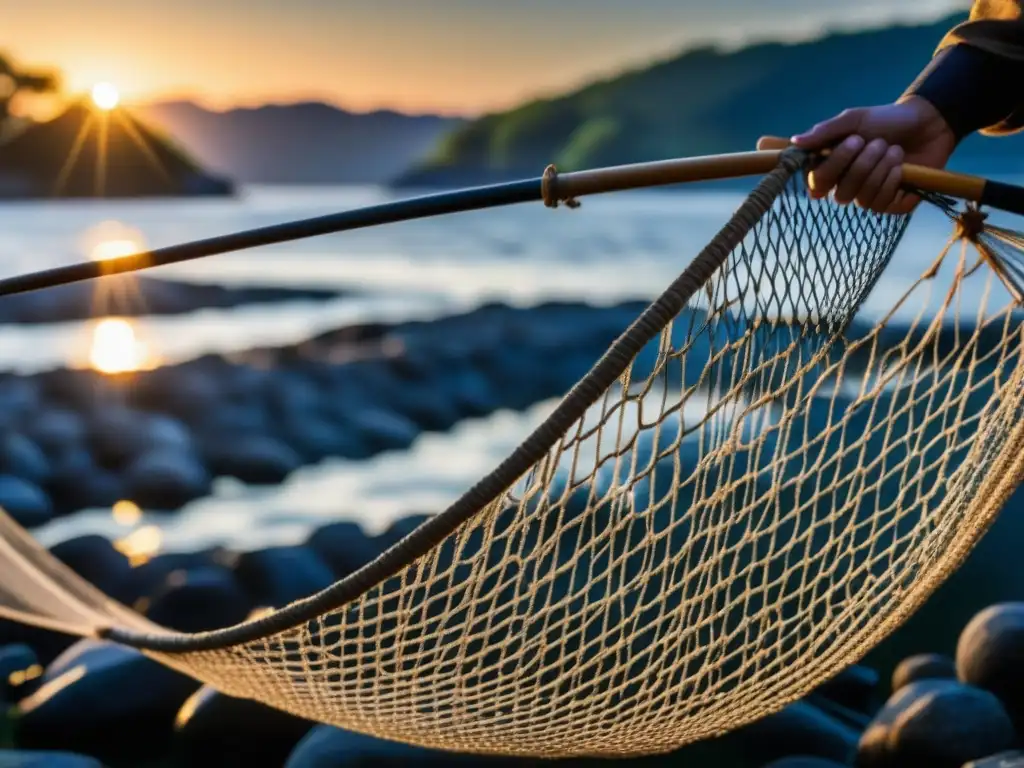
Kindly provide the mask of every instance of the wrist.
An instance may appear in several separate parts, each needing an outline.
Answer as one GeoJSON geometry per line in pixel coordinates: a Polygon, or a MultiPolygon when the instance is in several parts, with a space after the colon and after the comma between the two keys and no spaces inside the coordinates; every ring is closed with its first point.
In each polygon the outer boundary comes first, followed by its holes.
{"type": "Polygon", "coordinates": [[[902,96],[897,103],[911,110],[913,115],[912,119],[915,125],[919,126],[921,134],[937,139],[941,138],[946,140],[952,148],[956,146],[966,134],[960,135],[948,121],[946,117],[936,105],[923,96],[913,93],[909,93],[902,96]]]}

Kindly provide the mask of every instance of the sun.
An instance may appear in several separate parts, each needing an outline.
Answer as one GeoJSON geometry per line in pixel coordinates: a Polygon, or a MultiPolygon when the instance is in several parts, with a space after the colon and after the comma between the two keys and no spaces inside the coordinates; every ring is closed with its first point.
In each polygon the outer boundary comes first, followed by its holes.
{"type": "Polygon", "coordinates": [[[112,84],[108,82],[102,82],[94,85],[92,89],[91,96],[94,103],[99,109],[106,111],[114,109],[118,104],[120,100],[120,95],[116,87],[112,84]]]}

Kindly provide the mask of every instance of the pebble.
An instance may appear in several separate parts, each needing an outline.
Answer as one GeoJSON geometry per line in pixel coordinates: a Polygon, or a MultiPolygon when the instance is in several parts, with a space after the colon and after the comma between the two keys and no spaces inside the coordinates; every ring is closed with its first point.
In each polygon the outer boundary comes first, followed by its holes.
{"type": "Polygon", "coordinates": [[[213,439],[205,446],[204,453],[207,464],[214,475],[233,477],[245,483],[256,485],[271,485],[280,483],[290,474],[302,466],[303,460],[294,450],[287,445],[273,438],[264,436],[254,436],[243,440],[231,441],[213,439]]]}
{"type": "Polygon", "coordinates": [[[102,763],[91,757],[68,752],[9,750],[0,749],[0,768],[104,768],[102,763]]]}
{"type": "Polygon", "coordinates": [[[1024,752],[1020,751],[1008,751],[969,762],[964,764],[963,768],[1024,768],[1024,752]]]}
{"type": "Polygon", "coordinates": [[[745,751],[761,760],[772,760],[790,756],[796,747],[804,754],[845,763],[855,754],[859,735],[857,731],[833,718],[806,702],[798,701],[776,713],[743,727],[737,732],[745,751]]]}
{"type": "Polygon", "coordinates": [[[353,408],[341,418],[342,425],[357,432],[372,453],[407,449],[415,443],[420,431],[416,424],[403,415],[374,406],[370,406],[363,408],[353,408]]]}
{"type": "Polygon", "coordinates": [[[875,705],[875,699],[878,694],[880,678],[879,673],[873,668],[863,665],[853,665],[843,670],[815,689],[815,694],[855,711],[865,713],[871,711],[875,705]]]}
{"type": "Polygon", "coordinates": [[[904,659],[895,669],[892,678],[891,687],[894,692],[899,690],[909,684],[924,679],[957,679],[957,674],[955,662],[947,656],[940,654],[919,654],[904,659]]]}
{"type": "Polygon", "coordinates": [[[71,512],[81,509],[110,507],[124,496],[123,483],[118,475],[95,465],[88,451],[83,447],[68,447],[70,448],[54,460],[54,469],[46,489],[49,493],[58,512],[63,513],[71,512]]]}
{"type": "Polygon", "coordinates": [[[82,417],[77,412],[64,408],[47,408],[26,418],[24,429],[26,436],[33,440],[51,458],[61,455],[66,451],[84,442],[86,431],[82,417]]]}
{"type": "Polygon", "coordinates": [[[167,578],[162,587],[147,599],[148,607],[144,612],[147,617],[160,625],[180,631],[194,633],[227,627],[244,621],[255,607],[250,598],[235,580],[231,572],[224,568],[207,567],[189,571],[174,571],[167,578]]]}
{"type": "Polygon", "coordinates": [[[332,570],[337,578],[343,578],[375,559],[381,553],[374,541],[367,537],[360,524],[350,521],[340,521],[317,528],[307,539],[306,546],[315,552],[332,570]]]}
{"type": "Polygon", "coordinates": [[[300,546],[278,546],[241,554],[235,567],[235,575],[242,586],[259,606],[272,606],[279,607],[309,596],[333,584],[335,580],[334,572],[312,549],[300,546]]]}
{"type": "Polygon", "coordinates": [[[37,485],[44,485],[49,477],[51,470],[47,456],[38,445],[24,435],[10,431],[0,437],[0,473],[15,476],[37,485]]]}
{"type": "Polygon", "coordinates": [[[1024,734],[1024,603],[1003,603],[991,606],[977,614],[962,631],[956,649],[956,668],[960,680],[991,692],[1001,700],[1020,731],[1024,734]]]}
{"type": "Polygon", "coordinates": [[[269,707],[254,701],[227,696],[205,685],[191,696],[181,708],[176,719],[174,751],[182,765],[214,764],[226,768],[256,766],[283,766],[289,755],[314,724],[277,709],[269,707]]]}
{"type": "Polygon", "coordinates": [[[959,768],[966,762],[1008,749],[1014,745],[1016,738],[1012,722],[997,698],[987,691],[964,685],[952,685],[925,694],[900,714],[892,724],[888,741],[888,754],[892,763],[899,766],[928,766],[932,768],[959,768]]]}
{"type": "Polygon", "coordinates": [[[134,600],[136,587],[133,583],[132,567],[127,556],[116,549],[111,541],[97,534],[88,534],[66,540],[51,547],[50,551],[55,557],[92,584],[109,596],[129,604],[134,600]]]}
{"type": "Polygon", "coordinates": [[[997,699],[989,693],[953,680],[925,679],[905,686],[891,696],[862,735],[859,742],[856,763],[859,768],[899,768],[918,765],[913,761],[925,760],[928,766],[959,768],[964,762],[1012,747],[1014,734],[1011,722],[997,699]]]}
{"type": "Polygon", "coordinates": [[[0,705],[6,702],[15,702],[29,693],[36,687],[35,682],[42,671],[37,657],[34,651],[26,644],[13,644],[0,647],[0,705]]]}
{"type": "Polygon", "coordinates": [[[0,475],[0,507],[20,525],[29,529],[41,526],[48,522],[53,517],[53,506],[51,500],[39,487],[24,479],[10,475],[0,475]]]}
{"type": "Polygon", "coordinates": [[[133,578],[138,596],[151,598],[165,587],[165,582],[171,574],[180,571],[187,571],[212,568],[232,568],[234,563],[234,555],[227,550],[219,547],[195,552],[167,552],[158,554],[134,568],[133,578]]]}
{"type": "MultiPolygon", "coordinates": [[[[284,764],[285,768],[343,768],[372,765],[376,768],[439,767],[463,765],[470,766],[479,766],[482,762],[480,757],[426,749],[402,743],[388,741],[324,725],[314,728],[302,739],[284,764]]],[[[487,758],[487,765],[500,763],[493,758],[487,758]]]]}
{"type": "Polygon", "coordinates": [[[175,448],[156,448],[134,459],[124,473],[125,491],[128,498],[146,509],[169,511],[177,510],[189,502],[207,495],[211,492],[212,479],[204,466],[192,455],[175,448]]]}
{"type": "Polygon", "coordinates": [[[135,760],[163,754],[169,745],[176,713],[198,686],[196,682],[131,649],[103,641],[79,640],[47,667],[36,693],[20,702],[14,723],[17,742],[21,747],[78,751],[101,757],[130,757],[135,760]]]}

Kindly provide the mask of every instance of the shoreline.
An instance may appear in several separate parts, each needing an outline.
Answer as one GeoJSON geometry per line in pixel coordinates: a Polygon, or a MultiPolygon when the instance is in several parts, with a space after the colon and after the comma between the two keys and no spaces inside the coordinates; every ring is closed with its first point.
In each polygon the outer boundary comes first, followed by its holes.
{"type": "Polygon", "coordinates": [[[0,297],[0,325],[41,325],[98,319],[111,316],[135,318],[176,316],[209,309],[228,309],[253,304],[273,304],[302,300],[323,301],[359,295],[356,291],[346,289],[255,286],[230,286],[217,283],[185,281],[151,277],[146,275],[123,274],[107,276],[96,281],[78,282],[30,292],[0,297]]]}
{"type": "Polygon", "coordinates": [[[149,511],[173,512],[193,500],[209,496],[216,477],[231,477],[248,486],[274,486],[299,469],[333,457],[355,461],[409,448],[424,432],[446,432],[465,419],[506,409],[516,411],[565,393],[648,303],[639,301],[598,308],[585,303],[551,302],[524,309],[496,303],[430,321],[354,324],[321,334],[294,345],[259,348],[223,355],[208,354],[180,363],[128,374],[102,374],[88,369],[60,368],[27,375],[0,374],[0,501],[21,524],[32,528],[81,509],[108,508],[119,501],[130,501],[149,511]]]}

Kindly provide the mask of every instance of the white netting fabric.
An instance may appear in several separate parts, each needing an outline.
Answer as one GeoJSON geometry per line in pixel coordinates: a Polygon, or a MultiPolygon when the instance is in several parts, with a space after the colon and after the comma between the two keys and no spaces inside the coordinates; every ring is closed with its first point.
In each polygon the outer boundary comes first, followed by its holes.
{"type": "MultiPolygon", "coordinates": [[[[776,172],[777,187],[755,217],[741,211],[730,225],[739,236],[706,279],[584,414],[545,445],[540,459],[439,542],[344,604],[320,608],[288,628],[265,633],[221,633],[193,650],[161,644],[161,629],[127,621],[88,595],[76,597],[117,627],[151,655],[223,690],[318,721],[411,743],[466,752],[549,756],[642,754],[666,751],[731,729],[777,710],[856,660],[904,620],[964,558],[1016,485],[1022,462],[1020,324],[997,276],[973,249],[948,249],[879,323],[862,323],[854,315],[891,258],[907,221],[808,198],[801,173],[776,172]]],[[[103,629],[80,610],[63,618],[76,632],[103,629]]],[[[33,610],[8,587],[0,595],[20,616],[33,610]]],[[[41,577],[58,584],[72,577],[52,569],[41,577]]],[[[60,609],[49,607],[39,615],[60,620],[60,609]]]]}

